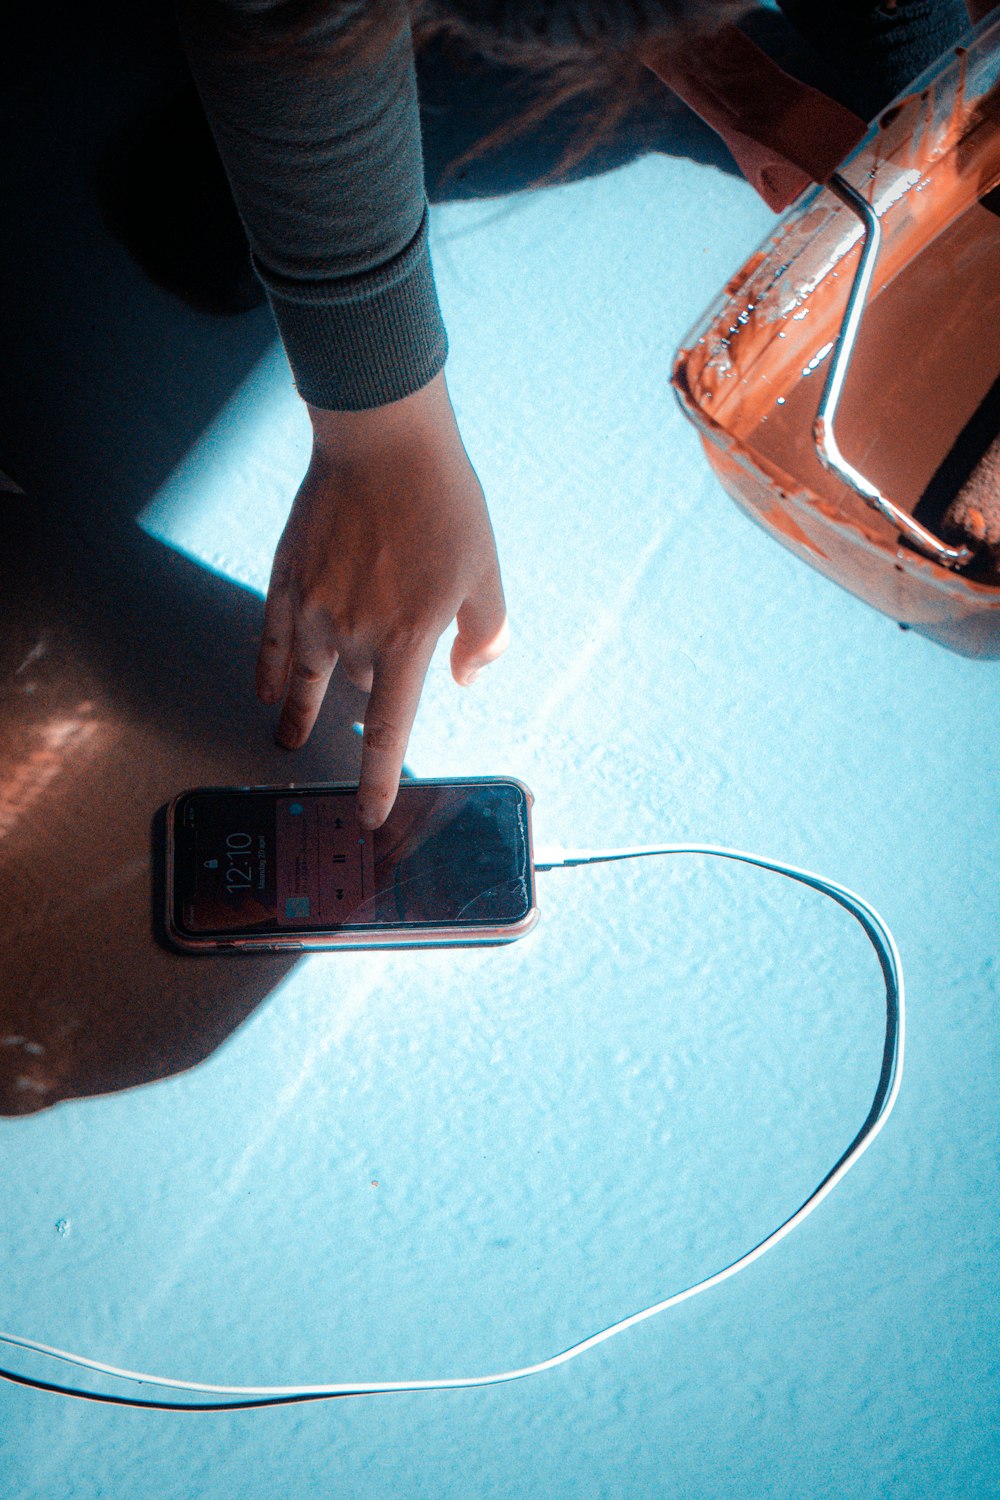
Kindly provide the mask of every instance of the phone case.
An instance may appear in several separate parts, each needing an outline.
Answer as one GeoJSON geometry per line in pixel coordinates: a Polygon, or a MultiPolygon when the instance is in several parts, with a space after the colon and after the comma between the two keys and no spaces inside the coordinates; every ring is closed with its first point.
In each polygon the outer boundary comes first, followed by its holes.
{"type": "Polygon", "coordinates": [[[350,949],[404,949],[451,946],[492,946],[512,942],[532,931],[540,915],[535,900],[535,876],[530,812],[534,799],[530,789],[517,778],[508,775],[458,778],[419,778],[419,785],[450,787],[505,784],[517,786],[525,796],[529,816],[526,820],[527,854],[530,908],[524,917],[513,923],[485,924],[481,927],[447,925],[419,927],[387,925],[362,929],[331,929],[283,934],[270,933],[196,937],[179,929],[175,919],[174,890],[176,840],[175,821],[178,805],[193,793],[257,792],[279,794],[291,792],[356,790],[356,783],[341,782],[255,786],[190,788],[174,797],[166,808],[165,881],[165,932],[172,946],[187,954],[280,953],[350,949]]]}

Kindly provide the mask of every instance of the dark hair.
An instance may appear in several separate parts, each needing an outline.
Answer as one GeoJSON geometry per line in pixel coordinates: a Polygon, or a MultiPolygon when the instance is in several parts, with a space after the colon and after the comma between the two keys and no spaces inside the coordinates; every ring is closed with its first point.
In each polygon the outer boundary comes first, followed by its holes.
{"type": "MultiPolygon", "coordinates": [[[[406,0],[414,48],[418,54],[432,43],[450,40],[464,53],[529,73],[537,79],[537,97],[520,115],[498,127],[447,168],[449,177],[477,158],[505,145],[538,126],[563,106],[581,104],[583,124],[552,171],[530,185],[539,188],[560,181],[613,132],[648,86],[649,74],[640,58],[640,47],[652,40],[681,43],[716,32],[750,7],[750,0],[658,0],[657,4],[623,0],[499,0],[489,5],[471,0],[406,0]]],[[[219,22],[226,44],[249,56],[300,56],[303,70],[335,71],[346,59],[351,66],[383,56],[397,40],[407,17],[395,0],[261,0],[259,11],[219,22]],[[341,25],[332,43],[328,35],[331,10],[340,12],[341,25]],[[321,55],[311,44],[314,30],[322,24],[326,38],[321,55]]],[[[179,7],[194,18],[213,0],[178,0],[179,7]]]]}
{"type": "Polygon", "coordinates": [[[746,0],[659,0],[659,4],[638,4],[631,0],[562,0],[511,0],[489,6],[465,0],[408,0],[415,52],[442,38],[454,40],[463,51],[535,76],[537,98],[517,116],[495,129],[448,166],[446,178],[456,175],[467,164],[533,130],[565,105],[581,105],[581,125],[552,170],[529,185],[535,189],[551,185],[563,179],[614,132],[649,87],[650,75],[640,57],[640,49],[652,40],[680,45],[716,32],[750,7],[746,0]]]}

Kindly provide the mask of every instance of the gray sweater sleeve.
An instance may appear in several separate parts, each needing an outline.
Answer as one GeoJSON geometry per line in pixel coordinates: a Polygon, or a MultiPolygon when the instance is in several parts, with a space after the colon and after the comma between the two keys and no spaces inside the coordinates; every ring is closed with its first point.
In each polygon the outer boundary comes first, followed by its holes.
{"type": "Polygon", "coordinates": [[[373,57],[352,40],[352,22],[361,6],[330,0],[294,31],[282,23],[283,0],[185,0],[179,11],[188,56],[250,241],[255,267],[267,291],[298,390],[311,405],[331,410],[361,410],[398,400],[427,384],[445,364],[447,342],[431,269],[413,45],[405,0],[394,0],[399,24],[394,42],[373,57]]]}

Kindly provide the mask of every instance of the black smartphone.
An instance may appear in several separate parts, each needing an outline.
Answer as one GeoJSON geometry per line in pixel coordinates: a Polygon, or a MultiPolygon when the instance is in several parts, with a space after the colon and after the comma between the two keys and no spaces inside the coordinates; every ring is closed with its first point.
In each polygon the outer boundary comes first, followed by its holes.
{"type": "Polygon", "coordinates": [[[537,921],[530,824],[531,792],[515,778],[404,780],[387,821],[374,832],[361,829],[356,812],[356,785],[340,783],[310,786],[196,788],[173,799],[166,813],[166,930],[172,944],[187,952],[281,951],[349,947],[493,944],[511,941],[527,933],[537,921]]]}

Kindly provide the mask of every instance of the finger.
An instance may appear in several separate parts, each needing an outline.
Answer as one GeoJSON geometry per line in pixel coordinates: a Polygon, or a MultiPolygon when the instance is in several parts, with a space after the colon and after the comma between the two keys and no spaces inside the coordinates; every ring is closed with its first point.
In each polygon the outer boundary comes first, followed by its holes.
{"type": "Polygon", "coordinates": [[[256,666],[256,692],[261,701],[274,704],[280,700],[288,673],[294,637],[294,622],[291,598],[285,588],[271,586],[267,596],[262,635],[256,666]]]}
{"type": "Polygon", "coordinates": [[[366,654],[361,654],[342,645],[339,652],[339,661],[341,670],[351,683],[363,693],[370,693],[373,682],[373,669],[370,651],[366,654]]]}
{"type": "Polygon", "coordinates": [[[319,713],[337,658],[337,652],[329,650],[322,652],[303,646],[297,641],[293,651],[286,696],[276,733],[276,739],[285,749],[300,748],[308,739],[319,713]]]}
{"type": "Polygon", "coordinates": [[[484,667],[497,659],[509,645],[509,629],[499,569],[493,569],[477,590],[466,598],[457,614],[458,631],[451,649],[451,669],[455,680],[462,685],[470,685],[484,667]]]}
{"type": "Polygon", "coordinates": [[[364,828],[374,829],[381,826],[391,810],[397,794],[406,748],[426,674],[436,642],[433,636],[404,653],[400,652],[376,660],[372,689],[364,719],[362,762],[357,804],[359,821],[364,828]]]}

